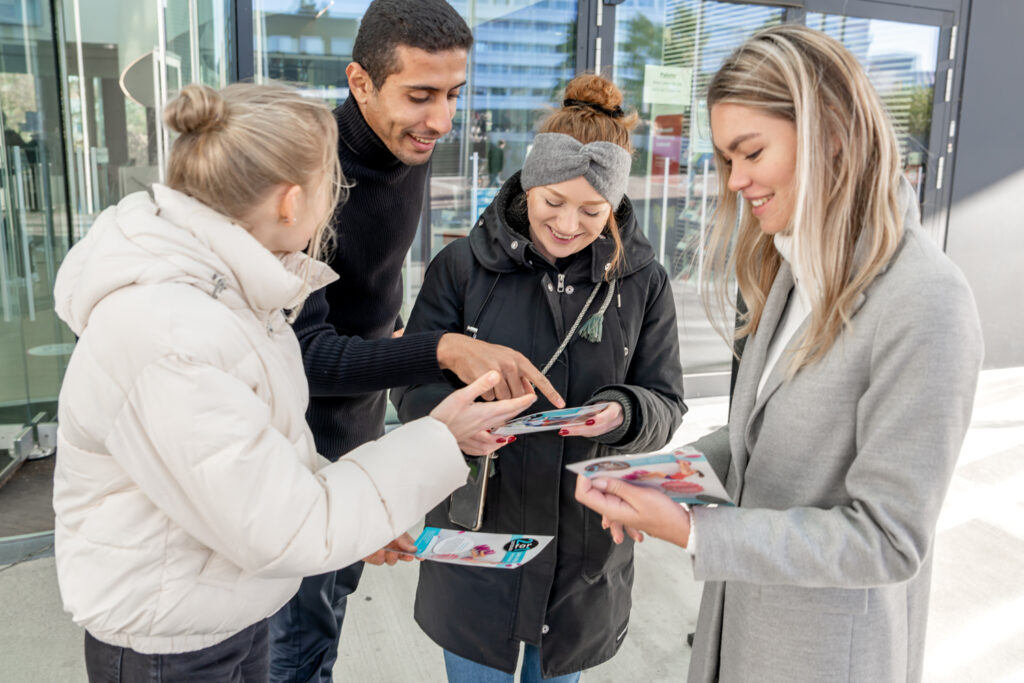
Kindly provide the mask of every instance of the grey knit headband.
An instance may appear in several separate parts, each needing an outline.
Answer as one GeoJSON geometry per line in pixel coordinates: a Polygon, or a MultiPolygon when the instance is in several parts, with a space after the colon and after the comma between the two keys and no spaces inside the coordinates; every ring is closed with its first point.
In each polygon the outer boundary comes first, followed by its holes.
{"type": "Polygon", "coordinates": [[[543,133],[536,136],[521,173],[521,184],[524,190],[539,186],[554,184],[582,176],[593,186],[595,190],[611,204],[613,210],[617,209],[626,190],[632,156],[624,149],[613,143],[602,141],[583,144],[571,136],[558,133],[543,133]]]}

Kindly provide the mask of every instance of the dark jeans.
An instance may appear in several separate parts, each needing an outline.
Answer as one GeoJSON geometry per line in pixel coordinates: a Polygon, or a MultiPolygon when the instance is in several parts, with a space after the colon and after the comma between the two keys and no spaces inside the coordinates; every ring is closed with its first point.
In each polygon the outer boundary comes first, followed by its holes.
{"type": "Polygon", "coordinates": [[[359,562],[338,571],[304,578],[296,595],[278,612],[270,618],[270,682],[275,683],[331,683],[332,670],[337,657],[338,643],[346,609],[346,597],[357,589],[364,563],[359,562]]]}
{"type": "Polygon", "coordinates": [[[86,631],[84,644],[87,674],[90,683],[170,683],[200,681],[223,683],[266,683],[268,676],[268,620],[262,620],[222,642],[207,648],[191,652],[172,654],[143,654],[128,648],[110,645],[97,640],[86,631]]]}

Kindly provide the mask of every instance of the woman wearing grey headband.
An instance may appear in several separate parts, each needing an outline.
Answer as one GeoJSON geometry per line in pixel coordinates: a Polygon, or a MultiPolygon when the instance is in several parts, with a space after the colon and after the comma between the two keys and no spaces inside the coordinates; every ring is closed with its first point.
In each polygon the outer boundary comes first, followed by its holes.
{"type": "MultiPolygon", "coordinates": [[[[626,191],[630,166],[630,133],[637,115],[621,113],[621,94],[611,82],[598,76],[580,76],[568,84],[564,105],[544,120],[521,172],[510,178],[467,236],[447,246],[431,264],[406,330],[460,332],[519,350],[545,372],[570,406],[608,402],[586,425],[526,435],[502,449],[487,484],[481,516],[463,515],[460,494],[427,515],[427,525],[449,528],[477,527],[482,531],[556,536],[542,554],[518,570],[482,569],[438,563],[421,563],[415,610],[417,622],[444,651],[449,682],[510,681],[523,649],[522,681],[576,682],[581,670],[610,659],[623,642],[628,626],[633,566],[632,540],[617,546],[602,527],[602,518],[573,499],[574,478],[565,465],[616,452],[646,452],[662,447],[678,426],[685,410],[674,307],[669,279],[637,225],[626,191]]],[[[454,388],[447,385],[420,385],[391,392],[403,422],[420,417],[454,388]]],[[[541,398],[531,411],[552,408],[541,398]]]]}

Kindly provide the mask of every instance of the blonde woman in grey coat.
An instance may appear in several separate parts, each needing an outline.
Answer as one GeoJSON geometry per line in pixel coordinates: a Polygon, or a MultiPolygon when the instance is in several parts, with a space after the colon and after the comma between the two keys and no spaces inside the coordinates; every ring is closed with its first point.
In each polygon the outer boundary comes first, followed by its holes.
{"type": "Polygon", "coordinates": [[[968,424],[982,356],[982,341],[974,301],[963,276],[920,227],[915,195],[901,175],[899,144],[884,108],[855,58],[835,40],[803,26],[787,25],[764,30],[739,47],[712,80],[707,98],[719,177],[719,210],[705,263],[711,263],[709,310],[726,313],[727,277],[734,275],[747,309],[735,334],[745,341],[728,425],[694,444],[715,464],[737,506],[684,509],[659,492],[612,480],[578,478],[577,499],[605,516],[618,540],[622,535],[620,524],[678,544],[692,553],[695,577],[705,583],[689,672],[689,681],[880,682],[921,680],[935,525],[968,424]]]}

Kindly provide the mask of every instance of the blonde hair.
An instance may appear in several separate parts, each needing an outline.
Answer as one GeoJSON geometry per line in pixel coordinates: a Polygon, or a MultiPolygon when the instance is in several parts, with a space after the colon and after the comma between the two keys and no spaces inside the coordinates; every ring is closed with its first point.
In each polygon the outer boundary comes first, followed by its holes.
{"type": "MultiPolygon", "coordinates": [[[[890,118],[862,68],[848,50],[824,33],[799,25],[788,24],[767,29],[751,37],[729,57],[708,85],[708,110],[721,102],[739,105],[794,123],[797,137],[794,212],[791,225],[795,253],[811,303],[810,323],[791,359],[788,377],[825,355],[849,321],[857,299],[892,258],[901,238],[900,182],[901,172],[899,146],[890,118]]],[[[756,333],[769,291],[781,265],[781,256],[749,211],[744,211],[737,227],[739,196],[728,188],[730,169],[720,150],[714,150],[718,172],[718,202],[712,232],[705,250],[704,303],[710,317],[723,337],[730,338],[733,318],[726,313],[734,308],[728,294],[728,275],[735,270],[737,285],[747,308],[733,336],[740,338],[756,333]]]]}
{"type": "Polygon", "coordinates": [[[312,259],[326,258],[333,241],[333,231],[328,228],[335,208],[344,198],[344,180],[337,154],[337,126],[331,112],[323,103],[301,96],[296,89],[277,83],[254,84],[237,83],[218,91],[204,85],[187,85],[164,108],[164,125],[180,134],[174,142],[167,167],[167,186],[191,196],[238,223],[276,187],[282,184],[299,185],[311,198],[323,181],[328,183],[329,209],[321,219],[307,250],[312,259]]]}
{"type": "MultiPolygon", "coordinates": [[[[566,86],[563,106],[544,117],[538,124],[538,133],[560,133],[570,135],[583,144],[600,141],[615,143],[632,155],[631,133],[637,124],[638,115],[635,111],[627,113],[622,110],[623,96],[621,90],[611,81],[597,74],[583,74],[572,79],[566,86]]],[[[618,270],[624,255],[620,232],[613,209],[608,218],[607,229],[615,245],[611,265],[606,274],[606,278],[614,275],[618,270]]]]}

